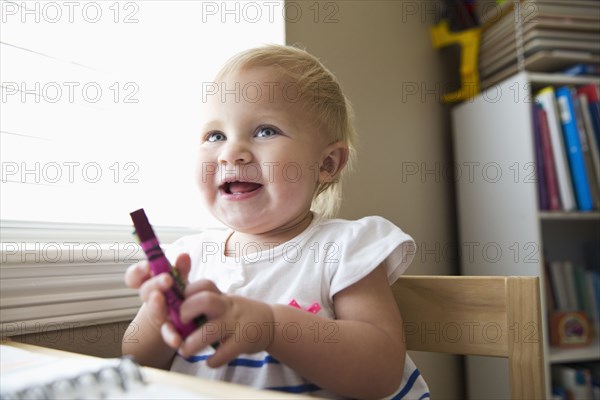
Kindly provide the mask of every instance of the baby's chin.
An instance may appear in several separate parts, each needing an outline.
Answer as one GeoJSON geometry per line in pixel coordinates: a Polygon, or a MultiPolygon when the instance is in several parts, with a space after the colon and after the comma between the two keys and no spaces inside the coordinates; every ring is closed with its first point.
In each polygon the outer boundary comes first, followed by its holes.
{"type": "Polygon", "coordinates": [[[220,220],[224,225],[237,233],[254,237],[254,241],[260,242],[262,236],[265,241],[272,241],[270,240],[280,235],[278,224],[271,224],[266,221],[242,221],[220,220]]]}
{"type": "Polygon", "coordinates": [[[265,233],[266,230],[264,226],[266,222],[259,219],[255,216],[242,215],[244,216],[234,217],[230,215],[224,216],[223,213],[217,213],[219,212],[213,214],[214,217],[225,226],[237,232],[253,235],[259,235],[265,233]]]}
{"type": "Polygon", "coordinates": [[[278,211],[265,206],[258,208],[252,207],[248,208],[242,207],[238,208],[231,204],[221,204],[211,210],[216,219],[222,224],[234,231],[248,235],[252,235],[257,238],[262,237],[279,241],[285,241],[295,236],[300,233],[309,225],[313,218],[313,214],[309,207],[298,209],[287,208],[283,207],[278,211]]]}

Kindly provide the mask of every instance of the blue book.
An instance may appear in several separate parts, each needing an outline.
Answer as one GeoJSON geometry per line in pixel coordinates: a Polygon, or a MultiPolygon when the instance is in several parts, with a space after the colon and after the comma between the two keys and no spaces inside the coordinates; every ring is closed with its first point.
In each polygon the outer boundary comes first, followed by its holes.
{"type": "Polygon", "coordinates": [[[573,75],[577,76],[582,75],[600,75],[600,69],[597,65],[591,64],[580,63],[572,66],[562,72],[568,75],[573,75]]]}
{"type": "Polygon", "coordinates": [[[552,399],[556,400],[560,399],[561,400],[568,400],[567,392],[564,387],[558,386],[553,386],[552,389],[552,399]]]}
{"type": "Polygon", "coordinates": [[[580,211],[590,211],[593,207],[592,197],[588,175],[586,168],[580,139],[579,134],[571,88],[567,86],[563,86],[556,90],[557,102],[559,106],[561,123],[562,123],[565,144],[577,204],[580,211]]]}

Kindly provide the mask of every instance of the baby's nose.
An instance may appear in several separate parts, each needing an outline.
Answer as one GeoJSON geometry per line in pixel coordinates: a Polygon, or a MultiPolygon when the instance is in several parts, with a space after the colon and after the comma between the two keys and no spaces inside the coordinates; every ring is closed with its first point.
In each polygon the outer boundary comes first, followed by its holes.
{"type": "Polygon", "coordinates": [[[218,158],[218,162],[221,164],[232,164],[232,165],[248,163],[252,161],[252,154],[246,145],[242,143],[237,141],[227,143],[222,150],[218,158]]]}

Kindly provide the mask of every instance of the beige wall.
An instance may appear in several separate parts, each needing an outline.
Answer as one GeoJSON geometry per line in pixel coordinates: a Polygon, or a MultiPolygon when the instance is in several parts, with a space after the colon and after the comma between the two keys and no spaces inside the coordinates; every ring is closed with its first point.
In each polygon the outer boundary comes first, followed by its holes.
{"type": "MultiPolygon", "coordinates": [[[[341,217],[354,218],[375,214],[388,218],[414,237],[420,249],[407,273],[416,274],[453,274],[457,272],[456,243],[453,184],[447,168],[451,163],[451,145],[449,109],[439,102],[439,95],[452,88],[443,83],[446,75],[442,56],[432,48],[428,29],[434,22],[439,3],[428,1],[320,1],[318,15],[314,2],[293,2],[286,23],[286,43],[300,45],[321,59],[337,76],[354,106],[360,140],[358,165],[345,186],[341,217]],[[434,171],[437,166],[439,173],[420,174],[423,169],[434,171]],[[300,4],[303,17],[290,13],[297,11],[300,4]]],[[[461,360],[452,357],[424,354],[412,355],[430,385],[432,398],[462,398],[461,360]]]]}

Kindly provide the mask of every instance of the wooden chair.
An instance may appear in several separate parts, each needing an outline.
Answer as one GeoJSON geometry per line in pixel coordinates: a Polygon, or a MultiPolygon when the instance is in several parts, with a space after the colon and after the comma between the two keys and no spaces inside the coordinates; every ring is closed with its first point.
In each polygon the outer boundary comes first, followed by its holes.
{"type": "Polygon", "coordinates": [[[539,281],[538,277],[462,276],[403,276],[393,287],[397,302],[402,313],[408,350],[449,353],[450,354],[491,356],[508,358],[509,366],[510,392],[512,399],[546,399],[539,281]]]}

